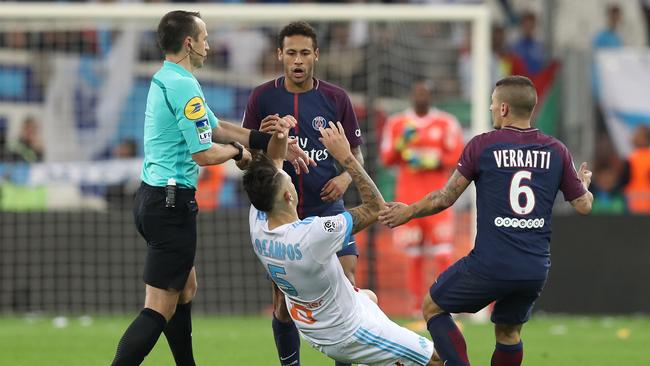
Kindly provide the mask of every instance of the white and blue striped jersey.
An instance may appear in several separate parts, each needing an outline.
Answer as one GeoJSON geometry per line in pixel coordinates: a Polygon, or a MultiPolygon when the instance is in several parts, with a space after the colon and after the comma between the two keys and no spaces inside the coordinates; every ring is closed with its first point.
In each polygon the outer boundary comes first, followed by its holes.
{"type": "Polygon", "coordinates": [[[351,215],[346,211],[338,215],[323,217],[310,217],[269,230],[266,213],[259,211],[251,206],[249,218],[251,241],[256,254],[272,279],[284,293],[288,309],[302,335],[310,342],[322,345],[334,344],[354,334],[359,328],[361,306],[355,290],[345,275],[335,253],[348,245],[353,225],[351,215]]]}

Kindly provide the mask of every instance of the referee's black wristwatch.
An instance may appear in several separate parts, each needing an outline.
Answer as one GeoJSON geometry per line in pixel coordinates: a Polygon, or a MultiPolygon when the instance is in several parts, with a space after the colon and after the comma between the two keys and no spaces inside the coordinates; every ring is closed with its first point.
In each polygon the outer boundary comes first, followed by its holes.
{"type": "Polygon", "coordinates": [[[236,156],[235,155],[232,159],[236,161],[242,160],[244,147],[243,145],[236,141],[233,141],[229,143],[240,151],[239,152],[236,156]]]}

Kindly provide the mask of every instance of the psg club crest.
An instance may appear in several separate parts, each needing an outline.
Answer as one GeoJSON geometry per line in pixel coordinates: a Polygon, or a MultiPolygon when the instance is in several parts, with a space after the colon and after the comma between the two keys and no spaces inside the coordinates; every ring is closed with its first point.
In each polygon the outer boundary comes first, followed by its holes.
{"type": "Polygon", "coordinates": [[[316,116],[312,121],[312,127],[316,130],[318,131],[320,127],[324,128],[327,128],[327,122],[325,118],[321,116],[316,116]]]}

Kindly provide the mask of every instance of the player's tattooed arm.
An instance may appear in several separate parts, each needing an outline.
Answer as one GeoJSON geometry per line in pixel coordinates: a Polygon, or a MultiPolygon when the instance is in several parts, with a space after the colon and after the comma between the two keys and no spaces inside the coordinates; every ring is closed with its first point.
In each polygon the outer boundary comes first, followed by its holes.
{"type": "Polygon", "coordinates": [[[352,217],[353,225],[352,232],[355,233],[367,227],[376,221],[380,210],[384,207],[385,203],[383,198],[376,185],[368,175],[361,165],[357,158],[351,155],[341,164],[350,175],[361,196],[362,204],[349,210],[352,217]]]}
{"type": "Polygon", "coordinates": [[[350,210],[349,211],[352,217],[353,225],[352,232],[355,233],[363,229],[376,221],[378,216],[378,212],[384,207],[385,203],[381,194],[376,186],[357,159],[352,153],[344,131],[340,122],[335,123],[329,122],[329,128],[320,128],[321,136],[320,140],[332,155],[350,175],[361,196],[362,204],[350,210]]]}
{"type": "Polygon", "coordinates": [[[456,201],[469,185],[470,181],[465,178],[462,174],[455,170],[443,189],[429,193],[425,198],[417,202],[412,205],[413,209],[411,218],[415,218],[427,216],[435,214],[451,206],[456,201]]]}
{"type": "Polygon", "coordinates": [[[591,212],[593,200],[593,196],[591,192],[587,191],[586,193],[570,202],[577,212],[583,215],[587,215],[591,212]]]}
{"type": "Polygon", "coordinates": [[[379,213],[379,221],[383,224],[391,228],[399,226],[409,221],[414,218],[427,216],[435,214],[451,206],[465,190],[471,182],[456,170],[455,170],[443,189],[430,193],[420,200],[410,206],[400,202],[393,202],[387,203],[385,208],[379,213]]]}

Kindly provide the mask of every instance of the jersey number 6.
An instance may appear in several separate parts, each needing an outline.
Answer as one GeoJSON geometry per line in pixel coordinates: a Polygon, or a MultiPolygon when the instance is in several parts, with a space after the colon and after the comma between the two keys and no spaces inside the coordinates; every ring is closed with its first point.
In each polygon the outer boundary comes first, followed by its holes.
{"type": "Polygon", "coordinates": [[[509,199],[511,208],[516,214],[523,215],[529,214],[535,208],[535,196],[532,187],[522,184],[522,180],[526,179],[526,180],[530,181],[532,177],[532,173],[529,171],[523,170],[517,172],[513,175],[510,187],[509,199]],[[519,198],[522,193],[525,197],[525,205],[521,206],[519,198]]]}

